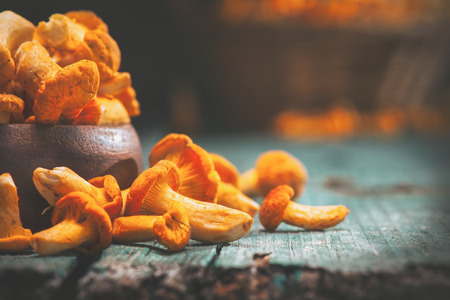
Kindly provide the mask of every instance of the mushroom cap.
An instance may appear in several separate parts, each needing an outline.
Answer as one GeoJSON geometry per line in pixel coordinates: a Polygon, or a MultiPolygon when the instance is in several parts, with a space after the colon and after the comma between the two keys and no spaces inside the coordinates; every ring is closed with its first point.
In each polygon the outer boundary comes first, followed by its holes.
{"type": "MultiPolygon", "coordinates": [[[[16,72],[15,79],[23,88],[30,99],[35,100],[38,91],[46,80],[53,77],[61,68],[58,64],[54,63],[47,50],[38,42],[33,40],[34,41],[28,41],[21,44],[16,53],[14,59],[16,66],[16,72]]],[[[33,105],[32,101],[31,105],[33,105]]]]}
{"type": "Polygon", "coordinates": [[[108,27],[106,23],[92,11],[84,10],[80,10],[76,11],[71,11],[66,13],[65,15],[76,22],[77,23],[83,26],[87,29],[90,30],[94,30],[98,29],[104,31],[104,32],[108,32],[108,27]]]}
{"type": "Polygon", "coordinates": [[[259,218],[261,223],[266,230],[270,231],[274,231],[282,221],[284,217],[285,211],[288,205],[290,200],[294,194],[294,190],[290,186],[286,185],[282,185],[273,189],[268,193],[263,202],[260,209],[259,214],[259,218]]]}
{"type": "MultiPolygon", "coordinates": [[[[166,183],[174,192],[178,191],[180,183],[180,172],[177,167],[173,162],[165,160],[160,160],[157,164],[141,173],[134,181],[129,190],[125,207],[124,215],[133,215],[138,213],[141,209],[141,207],[146,196],[153,188],[158,188],[161,183],[166,183]]],[[[158,214],[163,212],[157,211],[149,211],[150,214],[158,214]]]]}
{"type": "Polygon", "coordinates": [[[109,246],[112,240],[112,226],[110,217],[102,207],[100,207],[92,197],[82,192],[71,192],[60,199],[55,205],[52,217],[52,224],[55,225],[61,222],[68,217],[71,218],[76,218],[81,223],[90,219],[96,222],[99,238],[97,242],[91,245],[81,245],[76,249],[79,251],[86,254],[92,254],[97,253],[109,246]]]}
{"type": "Polygon", "coordinates": [[[160,219],[156,220],[153,226],[153,231],[158,241],[172,251],[179,251],[185,248],[189,240],[190,236],[190,230],[188,216],[186,211],[182,205],[177,202],[173,202],[171,208],[160,219]]]}
{"type": "Polygon", "coordinates": [[[0,12],[0,44],[6,46],[11,52],[12,57],[18,48],[23,42],[32,40],[35,28],[33,24],[29,21],[21,16],[9,10],[4,11],[0,12]]]}
{"type": "Polygon", "coordinates": [[[9,173],[5,173],[0,176],[0,252],[14,252],[23,250],[29,247],[30,243],[31,231],[28,229],[23,229],[19,213],[17,189],[11,176],[9,173]]]}
{"type": "Polygon", "coordinates": [[[83,40],[85,31],[84,27],[81,26],[63,14],[56,13],[56,14],[51,15],[48,22],[41,21],[36,28],[34,38],[38,41],[51,52],[56,49],[60,51],[74,51],[83,40]]]}
{"type": "Polygon", "coordinates": [[[92,60],[97,64],[100,75],[102,81],[112,78],[117,71],[119,70],[121,62],[121,52],[116,42],[107,32],[100,30],[92,30],[86,32],[84,36],[84,42],[80,44],[78,48],[74,50],[73,54],[75,61],[86,59],[92,60]]]}
{"type": "Polygon", "coordinates": [[[140,113],[140,106],[139,102],[136,98],[136,94],[135,90],[131,87],[131,77],[129,73],[125,72],[116,72],[113,77],[107,80],[101,82],[99,87],[98,94],[101,95],[109,95],[114,97],[121,101],[128,113],[130,117],[138,116],[140,113]]]}
{"type": "Polygon", "coordinates": [[[210,156],[216,170],[220,177],[220,180],[223,182],[229,183],[236,187],[237,187],[239,178],[239,172],[237,168],[228,160],[224,157],[223,156],[216,153],[209,153],[210,156]]]}
{"type": "Polygon", "coordinates": [[[261,196],[265,196],[274,188],[280,185],[286,184],[292,187],[294,191],[294,198],[302,193],[304,184],[306,183],[308,176],[307,170],[302,162],[287,152],[282,150],[273,150],[262,153],[259,157],[256,163],[255,169],[257,176],[257,181],[256,185],[258,191],[261,196]]]}
{"type": "Polygon", "coordinates": [[[37,93],[35,102],[33,107],[33,111],[36,117],[36,122],[47,124],[55,124],[62,120],[66,122],[72,123],[82,110],[96,94],[99,86],[99,74],[97,66],[93,61],[86,60],[82,60],[67,66],[60,70],[52,77],[46,80],[44,84],[40,88],[37,93]]]}
{"type": "Polygon", "coordinates": [[[161,160],[169,160],[176,164],[180,172],[180,186],[178,192],[183,195],[197,200],[209,202],[214,202],[216,198],[220,178],[215,169],[209,154],[202,148],[194,143],[187,135],[172,133],[166,136],[157,143],[153,148],[149,156],[149,165],[152,166],[161,160]]]}
{"type": "Polygon", "coordinates": [[[24,107],[24,101],[20,98],[12,94],[0,94],[0,111],[5,111],[13,113],[18,113],[23,111],[24,107]]]}
{"type": "Polygon", "coordinates": [[[141,114],[140,105],[139,101],[136,98],[136,92],[134,88],[130,86],[129,86],[113,96],[120,100],[126,109],[130,117],[134,117],[139,115],[141,114]]]}
{"type": "Polygon", "coordinates": [[[1,87],[11,80],[13,78],[15,70],[15,65],[14,61],[11,56],[10,50],[6,47],[5,46],[0,44],[0,87],[1,87]]]}
{"type": "Polygon", "coordinates": [[[104,193],[109,201],[108,203],[102,206],[102,207],[108,214],[112,220],[120,216],[121,211],[123,206],[123,200],[121,191],[117,181],[112,175],[104,175],[106,176],[101,176],[90,179],[88,182],[94,186],[98,188],[104,188],[104,193]]]}
{"type": "Polygon", "coordinates": [[[127,111],[121,101],[111,96],[100,96],[96,95],[83,108],[72,124],[75,125],[112,125],[129,124],[131,121],[127,111]]]}
{"type": "Polygon", "coordinates": [[[73,122],[72,125],[98,125],[101,117],[102,111],[101,105],[100,104],[98,100],[97,102],[97,96],[94,96],[83,108],[80,113],[73,122]]]}

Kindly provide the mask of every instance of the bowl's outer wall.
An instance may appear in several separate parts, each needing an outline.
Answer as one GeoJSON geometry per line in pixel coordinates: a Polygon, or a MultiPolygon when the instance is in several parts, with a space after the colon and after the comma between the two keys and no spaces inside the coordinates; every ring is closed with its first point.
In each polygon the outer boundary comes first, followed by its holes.
{"type": "Polygon", "coordinates": [[[49,169],[60,166],[68,167],[87,180],[97,176],[109,174],[114,176],[122,189],[129,187],[141,171],[143,167],[141,146],[138,135],[132,125],[112,126],[54,126],[19,124],[6,125],[0,124],[0,174],[10,173],[18,189],[20,215],[24,227],[36,232],[51,226],[50,220],[51,212],[41,214],[48,204],[36,189],[32,180],[33,172],[38,166],[49,169]]]}

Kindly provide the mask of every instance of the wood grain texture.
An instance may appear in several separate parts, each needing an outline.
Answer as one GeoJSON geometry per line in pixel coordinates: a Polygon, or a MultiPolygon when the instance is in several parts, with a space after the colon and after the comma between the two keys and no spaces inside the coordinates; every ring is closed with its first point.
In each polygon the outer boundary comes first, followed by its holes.
{"type": "MultiPolygon", "coordinates": [[[[40,289],[46,291],[46,298],[42,294],[34,299],[53,299],[64,296],[68,299],[125,299],[131,297],[144,298],[199,299],[265,299],[269,298],[316,299],[394,299],[431,297],[445,300],[450,290],[450,229],[448,217],[450,213],[450,166],[448,159],[450,140],[425,137],[408,137],[400,139],[360,138],[343,142],[304,143],[281,140],[268,136],[193,137],[195,142],[208,151],[223,154],[242,171],[251,168],[259,153],[272,149],[283,149],[303,160],[311,175],[305,194],[297,201],[312,205],[343,204],[350,208],[350,213],[345,221],[334,228],[323,231],[306,231],[283,223],[275,233],[265,232],[257,218],[250,233],[239,241],[217,245],[208,245],[192,241],[183,252],[171,254],[154,241],[132,245],[111,245],[99,257],[87,260],[70,251],[48,258],[38,257],[31,249],[20,255],[0,255],[0,280],[0,292],[19,288],[8,280],[7,274],[19,274],[25,278],[30,289],[39,290],[33,283],[39,274],[40,289]]],[[[144,160],[160,136],[141,134],[144,160]]]]}

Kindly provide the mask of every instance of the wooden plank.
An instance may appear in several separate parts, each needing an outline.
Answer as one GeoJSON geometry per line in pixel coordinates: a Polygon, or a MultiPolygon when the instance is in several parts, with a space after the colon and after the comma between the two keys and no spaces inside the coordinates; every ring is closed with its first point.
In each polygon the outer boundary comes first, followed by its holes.
{"type": "MultiPolygon", "coordinates": [[[[281,140],[266,136],[237,136],[233,137],[207,136],[193,140],[209,151],[220,153],[232,161],[242,171],[251,168],[259,153],[272,149],[284,149],[303,160],[310,172],[310,180],[300,202],[310,205],[345,204],[351,211],[346,220],[335,228],[323,231],[307,231],[284,224],[274,233],[265,232],[257,217],[249,234],[238,241],[219,245],[208,245],[192,241],[187,249],[172,255],[155,242],[140,243],[133,245],[111,245],[97,258],[87,259],[71,251],[48,257],[40,257],[31,250],[17,255],[0,255],[0,291],[1,299],[19,299],[11,296],[13,291],[18,295],[34,295],[35,299],[80,298],[93,299],[97,297],[110,298],[141,297],[171,293],[182,295],[227,295],[233,291],[242,296],[261,291],[274,297],[309,291],[313,296],[324,291],[346,292],[337,282],[350,282],[364,290],[369,278],[377,283],[366,290],[376,294],[388,285],[394,290],[397,284],[407,290],[417,286],[421,289],[417,296],[439,286],[438,292],[450,288],[450,230],[449,226],[450,204],[448,200],[450,183],[450,165],[446,163],[450,141],[416,138],[397,140],[357,139],[344,142],[302,143],[281,140]]],[[[144,166],[151,147],[163,136],[157,133],[141,136],[143,148],[144,166]]]]}

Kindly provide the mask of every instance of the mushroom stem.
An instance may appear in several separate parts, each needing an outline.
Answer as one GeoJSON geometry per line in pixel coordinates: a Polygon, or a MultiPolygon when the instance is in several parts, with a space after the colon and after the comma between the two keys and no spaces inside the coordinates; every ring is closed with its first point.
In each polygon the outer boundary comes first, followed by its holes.
{"type": "Polygon", "coordinates": [[[50,228],[37,233],[32,236],[30,242],[31,246],[41,255],[49,255],[69,249],[75,248],[83,244],[95,243],[99,239],[98,233],[95,229],[96,224],[92,221],[81,224],[74,219],[66,219],[50,228]]]}
{"type": "Polygon", "coordinates": [[[154,193],[152,189],[146,196],[141,207],[141,211],[153,211],[154,213],[161,214],[167,211],[170,208],[172,200],[180,203],[186,211],[191,229],[191,238],[195,240],[210,243],[230,242],[238,239],[246,235],[250,230],[253,223],[253,218],[249,215],[241,211],[223,206],[218,204],[195,200],[180,194],[172,190],[168,184],[163,184],[158,191],[158,196],[154,197],[154,193]],[[167,199],[173,199],[168,202],[167,199]]]}
{"type": "Polygon", "coordinates": [[[105,194],[101,188],[98,188],[88,182],[80,176],[68,168],[64,167],[58,167],[51,170],[38,167],[33,173],[33,180],[36,187],[40,193],[47,201],[52,206],[63,196],[71,192],[76,191],[84,192],[94,198],[100,206],[107,204],[109,202],[105,194]]]}
{"type": "Polygon", "coordinates": [[[218,187],[217,204],[223,205],[227,207],[239,210],[249,214],[252,218],[257,212],[260,208],[259,204],[241,192],[241,191],[231,184],[220,181],[218,187]]]}
{"type": "Polygon", "coordinates": [[[132,242],[140,242],[152,240],[156,240],[161,244],[167,247],[168,251],[179,251],[185,248],[189,240],[190,234],[190,229],[188,217],[186,212],[182,205],[176,202],[172,202],[172,206],[165,214],[160,216],[148,215],[136,215],[117,218],[114,222],[112,231],[113,239],[117,242],[131,243],[132,242]]]}
{"type": "Polygon", "coordinates": [[[343,221],[349,212],[349,209],[341,205],[319,206],[309,206],[296,203],[290,200],[294,194],[293,188],[287,185],[280,185],[269,192],[262,203],[259,215],[260,222],[267,231],[275,231],[281,222],[311,230],[320,230],[332,227],[343,221]]]}
{"type": "Polygon", "coordinates": [[[158,219],[162,218],[161,216],[139,215],[133,215],[135,216],[120,217],[115,220],[114,219],[112,232],[113,236],[113,240],[116,242],[122,243],[141,242],[156,239],[155,235],[152,229],[154,224],[158,219]]]}
{"type": "Polygon", "coordinates": [[[285,211],[283,221],[288,224],[311,230],[319,230],[334,227],[345,219],[349,212],[348,208],[342,205],[316,206],[309,206],[290,201],[285,211]]]}

